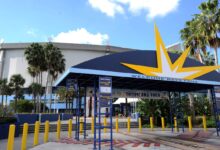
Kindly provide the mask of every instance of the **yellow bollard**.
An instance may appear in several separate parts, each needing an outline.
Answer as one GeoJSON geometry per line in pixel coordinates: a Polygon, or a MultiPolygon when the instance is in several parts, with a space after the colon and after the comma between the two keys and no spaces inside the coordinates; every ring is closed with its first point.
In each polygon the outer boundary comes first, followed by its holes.
{"type": "Polygon", "coordinates": [[[10,125],[9,130],[8,139],[7,150],[13,150],[14,148],[14,141],[15,129],[15,125],[10,125]]]}
{"type": "Polygon", "coordinates": [[[177,131],[177,119],[178,118],[174,117],[174,129],[176,133],[177,131]]]}
{"type": "Polygon", "coordinates": [[[62,121],[58,120],[57,125],[57,140],[60,140],[60,134],[61,126],[61,122],[62,121]]]}
{"type": "Polygon", "coordinates": [[[192,131],[192,123],[191,116],[188,116],[188,121],[189,131],[192,131]]]}
{"type": "Polygon", "coordinates": [[[161,119],[162,131],[165,131],[165,122],[164,117],[161,117],[161,119]]]}
{"type": "Polygon", "coordinates": [[[48,142],[49,132],[49,121],[46,121],[45,124],[45,128],[44,139],[44,143],[47,143],[48,142]]]}
{"type": "Polygon", "coordinates": [[[130,132],[130,117],[128,117],[127,122],[127,130],[129,134],[130,132]]]}
{"type": "Polygon", "coordinates": [[[27,141],[28,129],[28,123],[24,123],[23,128],[22,141],[21,146],[21,150],[26,150],[27,149],[26,146],[27,141]]]}
{"type": "Polygon", "coordinates": [[[92,117],[91,127],[91,131],[93,135],[94,133],[94,117],[92,117]]]}
{"type": "Polygon", "coordinates": [[[33,146],[34,146],[38,145],[39,131],[40,124],[39,121],[36,121],[35,124],[34,137],[34,141],[33,146]]]}
{"type": "Polygon", "coordinates": [[[153,117],[150,117],[150,125],[152,132],[154,127],[153,121],[153,117]]]}
{"type": "Polygon", "coordinates": [[[139,118],[139,131],[141,134],[142,130],[142,124],[140,116],[139,118]]]}
{"type": "MultiPolygon", "coordinates": [[[[105,116],[104,119],[104,126],[107,126],[107,120],[105,116]]],[[[108,132],[107,131],[107,128],[104,128],[104,133],[108,132]]]]}
{"type": "Polygon", "coordinates": [[[84,134],[83,133],[83,120],[84,119],[80,118],[80,135],[84,134]]]}
{"type": "Polygon", "coordinates": [[[206,131],[207,131],[206,116],[204,114],[203,116],[203,130],[206,131]]]}
{"type": "Polygon", "coordinates": [[[115,124],[116,129],[116,133],[118,133],[119,128],[118,123],[118,116],[116,119],[116,126],[115,124]]]}
{"type": "Polygon", "coordinates": [[[69,119],[68,130],[68,137],[71,138],[72,136],[72,119],[69,119]]]}

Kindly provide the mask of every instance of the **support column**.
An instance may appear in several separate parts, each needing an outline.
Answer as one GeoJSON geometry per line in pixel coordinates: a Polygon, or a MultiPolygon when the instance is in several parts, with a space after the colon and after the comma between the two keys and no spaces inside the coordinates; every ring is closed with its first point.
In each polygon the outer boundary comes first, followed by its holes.
{"type": "Polygon", "coordinates": [[[97,125],[96,124],[97,110],[97,102],[96,89],[97,89],[96,80],[94,80],[94,90],[93,88],[94,94],[93,92],[94,96],[94,101],[93,105],[94,109],[94,141],[93,150],[94,150],[98,149],[96,147],[96,139],[97,141],[96,134],[96,129],[97,125]]]}
{"type": "Polygon", "coordinates": [[[78,133],[77,131],[78,136],[78,140],[79,140],[80,132],[80,118],[82,114],[81,111],[82,105],[80,93],[81,88],[78,82],[78,107],[79,105],[78,110],[79,115],[78,118],[78,126],[77,124],[78,128],[78,133]]]}
{"type": "Polygon", "coordinates": [[[216,102],[216,98],[214,88],[213,86],[211,89],[212,100],[213,104],[213,108],[214,116],[216,124],[216,128],[217,136],[219,136],[220,127],[219,114],[219,113],[216,102]]]}
{"type": "Polygon", "coordinates": [[[79,93],[80,90],[79,83],[75,83],[75,90],[77,94],[76,103],[76,122],[75,127],[76,125],[75,138],[77,140],[79,140],[79,133],[80,119],[81,114],[80,111],[81,107],[80,98],[80,91],[79,93]]]}
{"type": "Polygon", "coordinates": [[[125,116],[128,117],[128,108],[127,104],[128,106],[128,101],[126,97],[125,99],[125,103],[126,107],[124,108],[126,108],[126,112],[125,116]]]}
{"type": "Polygon", "coordinates": [[[87,105],[86,98],[87,94],[86,96],[87,91],[86,93],[87,88],[85,86],[84,89],[84,114],[83,112],[84,116],[84,140],[86,137],[86,109],[87,105]]]}
{"type": "Polygon", "coordinates": [[[179,113],[180,120],[180,124],[182,128],[182,132],[184,132],[184,117],[183,113],[182,104],[181,94],[182,93],[178,92],[179,106],[178,115],[179,113]]]}
{"type": "Polygon", "coordinates": [[[170,105],[170,120],[172,132],[173,132],[174,128],[173,130],[173,117],[172,104],[171,96],[171,92],[170,91],[168,92],[169,96],[169,100],[168,98],[170,105]]]}

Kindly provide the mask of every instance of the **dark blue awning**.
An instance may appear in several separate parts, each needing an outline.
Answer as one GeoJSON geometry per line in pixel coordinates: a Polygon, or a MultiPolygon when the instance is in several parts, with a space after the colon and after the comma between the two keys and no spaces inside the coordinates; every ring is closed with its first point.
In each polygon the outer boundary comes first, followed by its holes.
{"type": "MultiPolygon", "coordinates": [[[[80,86],[93,86],[94,80],[99,76],[111,76],[113,79],[113,88],[140,89],[156,90],[177,91],[192,91],[211,88],[216,85],[220,85],[220,75],[218,72],[214,71],[208,73],[192,80],[188,80],[180,79],[174,77],[170,78],[165,77],[147,76],[140,73],[121,64],[123,62],[132,64],[136,64],[156,68],[157,66],[157,60],[156,51],[142,51],[138,50],[136,51],[132,51],[120,53],[113,54],[104,56],[90,60],[77,65],[70,68],[59,78],[55,85],[58,86],[65,86],[67,79],[71,78],[78,79],[80,86]]],[[[187,58],[184,63],[182,67],[189,67],[204,66],[203,64],[191,58],[187,58]]],[[[170,58],[172,63],[176,61],[179,56],[178,54],[169,53],[170,58]]]]}

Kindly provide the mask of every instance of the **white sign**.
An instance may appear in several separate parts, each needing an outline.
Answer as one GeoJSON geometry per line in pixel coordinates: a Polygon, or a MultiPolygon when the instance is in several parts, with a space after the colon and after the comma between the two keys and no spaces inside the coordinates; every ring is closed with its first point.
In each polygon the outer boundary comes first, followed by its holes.
{"type": "MultiPolygon", "coordinates": [[[[122,89],[112,89],[112,98],[118,98],[122,97],[129,98],[139,98],[156,99],[168,99],[169,95],[168,96],[168,92],[164,91],[156,91],[142,90],[138,90],[122,89]]],[[[93,88],[87,88],[87,95],[89,96],[93,96],[93,88]]],[[[104,89],[107,90],[109,89],[104,89]]]]}
{"type": "Polygon", "coordinates": [[[111,90],[113,89],[110,87],[100,87],[100,89],[99,89],[101,93],[105,93],[110,94],[113,92],[111,90]]]}

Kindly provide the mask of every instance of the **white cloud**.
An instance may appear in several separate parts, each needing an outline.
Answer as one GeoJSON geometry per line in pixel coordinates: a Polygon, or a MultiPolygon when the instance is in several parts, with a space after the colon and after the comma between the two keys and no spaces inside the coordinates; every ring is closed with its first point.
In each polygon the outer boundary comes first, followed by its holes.
{"type": "Polygon", "coordinates": [[[4,39],[2,38],[0,38],[0,44],[4,42],[4,39]]]}
{"type": "Polygon", "coordinates": [[[113,16],[117,13],[121,13],[115,10],[116,6],[122,10],[121,12],[124,12],[124,8],[127,7],[128,7],[128,11],[132,13],[133,14],[138,14],[142,12],[143,11],[145,12],[148,18],[154,18],[158,16],[164,16],[173,11],[177,8],[180,1],[181,0],[89,0],[89,2],[91,5],[93,7],[100,10],[101,12],[105,13],[109,16],[113,16]],[[112,12],[108,14],[107,13],[107,12],[112,12]],[[102,3],[99,1],[103,1],[102,3]]]}
{"type": "Polygon", "coordinates": [[[96,44],[98,45],[105,44],[109,38],[110,37],[106,34],[96,33],[94,34],[89,32],[84,28],[79,28],[75,30],[71,30],[67,32],[62,32],[55,36],[52,36],[52,41],[55,42],[72,43],[91,44],[96,44]]]}
{"type": "Polygon", "coordinates": [[[37,30],[35,29],[31,28],[27,30],[26,34],[31,35],[29,36],[36,37],[37,35],[37,30]]]}
{"type": "Polygon", "coordinates": [[[93,8],[98,10],[101,11],[101,12],[106,14],[107,16],[114,17],[116,13],[118,13],[123,14],[124,12],[124,10],[122,6],[121,6],[113,0],[88,0],[89,3],[93,8]]]}

